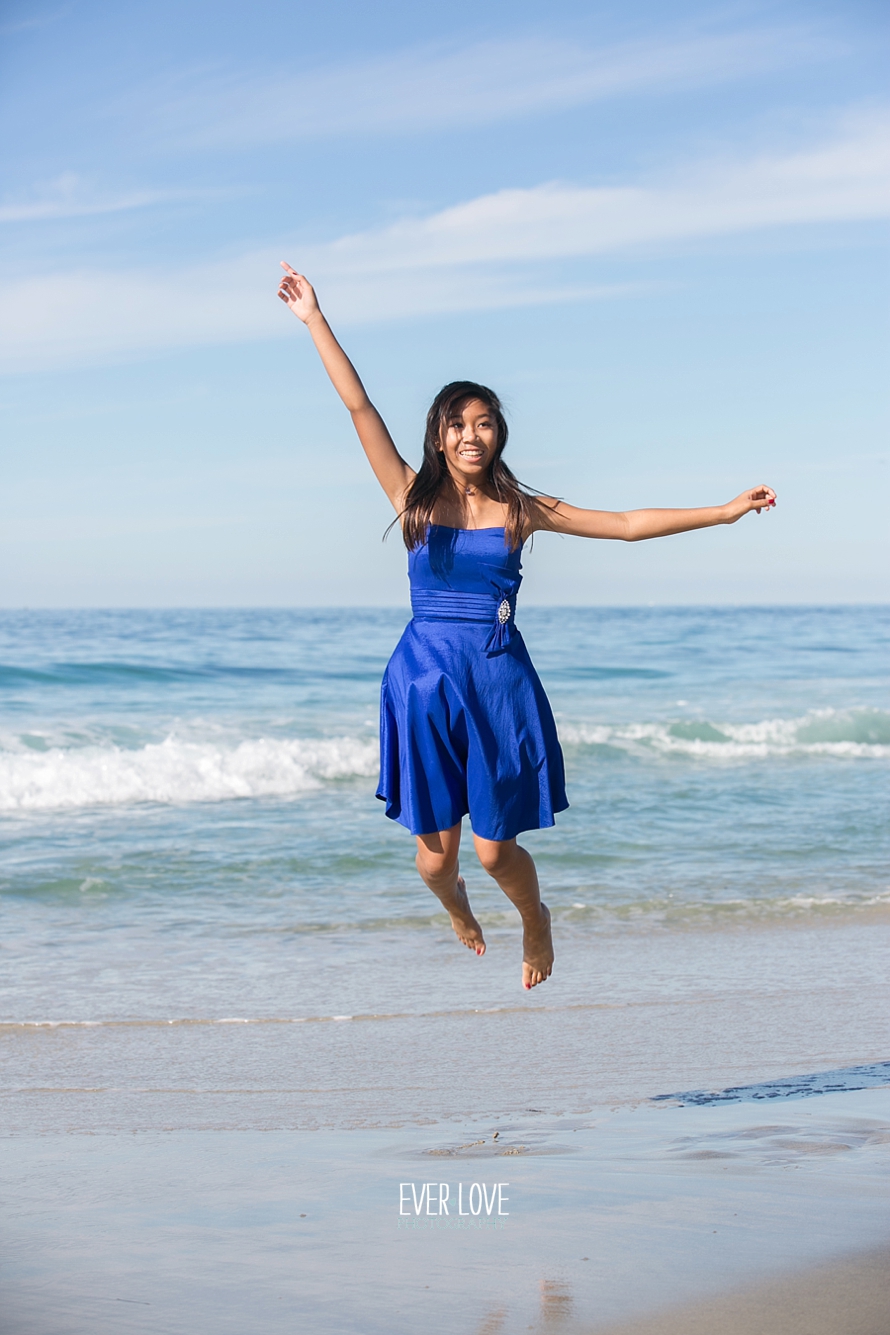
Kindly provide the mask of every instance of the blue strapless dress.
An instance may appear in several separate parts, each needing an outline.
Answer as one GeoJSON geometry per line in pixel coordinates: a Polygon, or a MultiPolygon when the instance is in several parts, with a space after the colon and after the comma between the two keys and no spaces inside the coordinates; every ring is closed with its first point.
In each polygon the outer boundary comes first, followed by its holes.
{"type": "Polygon", "coordinates": [[[468,813],[475,833],[486,839],[507,840],[524,830],[553,826],[555,813],[567,809],[563,758],[550,705],[514,621],[516,596],[521,580],[520,550],[508,550],[503,527],[467,531],[431,524],[426,543],[408,555],[413,616],[387,665],[381,693],[381,771],[377,796],[386,803],[386,815],[420,835],[450,828],[468,813]]]}

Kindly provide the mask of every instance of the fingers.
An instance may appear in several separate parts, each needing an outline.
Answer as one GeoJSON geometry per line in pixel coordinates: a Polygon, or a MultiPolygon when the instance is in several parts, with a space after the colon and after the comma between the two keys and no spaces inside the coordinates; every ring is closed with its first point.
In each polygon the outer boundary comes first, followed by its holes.
{"type": "Polygon", "coordinates": [[[304,295],[298,275],[282,262],[283,267],[288,269],[287,275],[281,279],[277,295],[286,303],[291,305],[299,302],[304,295]]]}
{"type": "Polygon", "coordinates": [[[314,312],[318,309],[314,291],[308,280],[284,261],[279,262],[285,272],[280,281],[277,295],[304,324],[308,323],[314,312]]]}
{"type": "Polygon", "coordinates": [[[280,265],[285,271],[285,276],[280,283],[278,295],[288,301],[299,300],[302,295],[300,288],[301,276],[286,261],[280,261],[280,265]]]}
{"type": "Polygon", "coordinates": [[[753,489],[748,495],[750,504],[757,514],[760,515],[762,509],[767,511],[776,505],[776,494],[773,489],[765,485],[753,489]]]}

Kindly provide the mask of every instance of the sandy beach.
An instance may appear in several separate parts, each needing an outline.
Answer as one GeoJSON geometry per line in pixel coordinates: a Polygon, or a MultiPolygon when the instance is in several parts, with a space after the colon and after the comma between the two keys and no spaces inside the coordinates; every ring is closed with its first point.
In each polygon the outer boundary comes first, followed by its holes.
{"type": "Polygon", "coordinates": [[[767,1335],[773,1331],[796,1335],[883,1335],[887,1331],[890,1306],[890,1251],[884,1248],[841,1261],[830,1263],[713,1300],[660,1313],[655,1316],[609,1328],[602,1335],[709,1335],[718,1330],[724,1335],[767,1335]]]}
{"type": "Polygon", "coordinates": [[[501,1119],[493,1123],[354,1132],[153,1132],[19,1136],[2,1142],[7,1193],[3,1331],[23,1335],[242,1331],[411,1332],[419,1329],[492,1335],[530,1330],[610,1332],[728,1331],[741,1334],[882,1335],[886,1330],[888,1211],[890,1092],[880,1089],[772,1103],[690,1108],[642,1106],[578,1119],[501,1119]]]}
{"type": "MultiPolygon", "coordinates": [[[[600,943],[610,1003],[562,1005],[556,991],[530,1008],[454,1009],[419,1017],[372,1015],[298,1023],[132,1023],[6,1026],[2,1156],[5,1197],[3,1302],[7,1335],[110,1335],[114,1332],[282,1332],[300,1328],[339,1335],[375,1332],[610,1332],[735,1331],[761,1335],[883,1335],[887,1279],[880,1249],[890,1247],[890,1065],[890,1037],[878,1022],[889,926],[873,923],[683,935],[600,943]],[[630,949],[654,980],[650,997],[621,998],[619,983],[630,949]],[[792,949],[797,965],[793,986],[772,970],[792,949]],[[736,956],[720,993],[721,944],[736,956]],[[854,989],[844,982],[840,959],[859,961],[854,989]],[[676,978],[670,997],[659,984],[658,963],[676,978]]],[[[580,942],[567,950],[566,974],[584,964],[580,942]]]]}

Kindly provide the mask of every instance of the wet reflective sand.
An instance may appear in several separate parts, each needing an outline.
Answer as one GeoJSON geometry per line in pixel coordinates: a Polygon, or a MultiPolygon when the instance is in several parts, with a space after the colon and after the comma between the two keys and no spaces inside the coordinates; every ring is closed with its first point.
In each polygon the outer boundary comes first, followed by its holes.
{"type": "Polygon", "coordinates": [[[416,1332],[610,1331],[629,1321],[649,1322],[631,1330],[803,1330],[818,1335],[827,1327],[794,1326],[791,1318],[812,1286],[795,1273],[863,1274],[844,1334],[879,1335],[867,1322],[885,1271],[859,1258],[890,1242],[890,1090],[879,1088],[774,1101],[688,1106],[649,1103],[618,1111],[601,1108],[582,1118],[515,1117],[450,1126],[344,1131],[160,1131],[17,1135],[1,1142],[6,1188],[4,1308],[15,1335],[105,1335],[162,1331],[195,1335],[248,1331],[416,1332]],[[773,1325],[706,1326],[716,1313],[761,1311],[751,1293],[768,1283],[773,1325]]]}

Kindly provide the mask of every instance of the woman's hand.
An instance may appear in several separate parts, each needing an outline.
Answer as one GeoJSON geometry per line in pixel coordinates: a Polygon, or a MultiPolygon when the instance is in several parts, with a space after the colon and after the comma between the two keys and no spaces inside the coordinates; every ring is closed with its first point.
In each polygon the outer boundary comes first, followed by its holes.
{"type": "Polygon", "coordinates": [[[759,516],[761,510],[768,510],[776,505],[776,493],[770,488],[766,486],[760,486],[744,492],[726,506],[728,512],[727,523],[734,523],[745,514],[754,509],[759,516]]]}
{"type": "Polygon", "coordinates": [[[313,288],[307,279],[282,260],[280,265],[285,271],[285,276],[281,281],[278,292],[279,297],[304,324],[308,324],[313,315],[317,314],[320,308],[313,288]]]}

